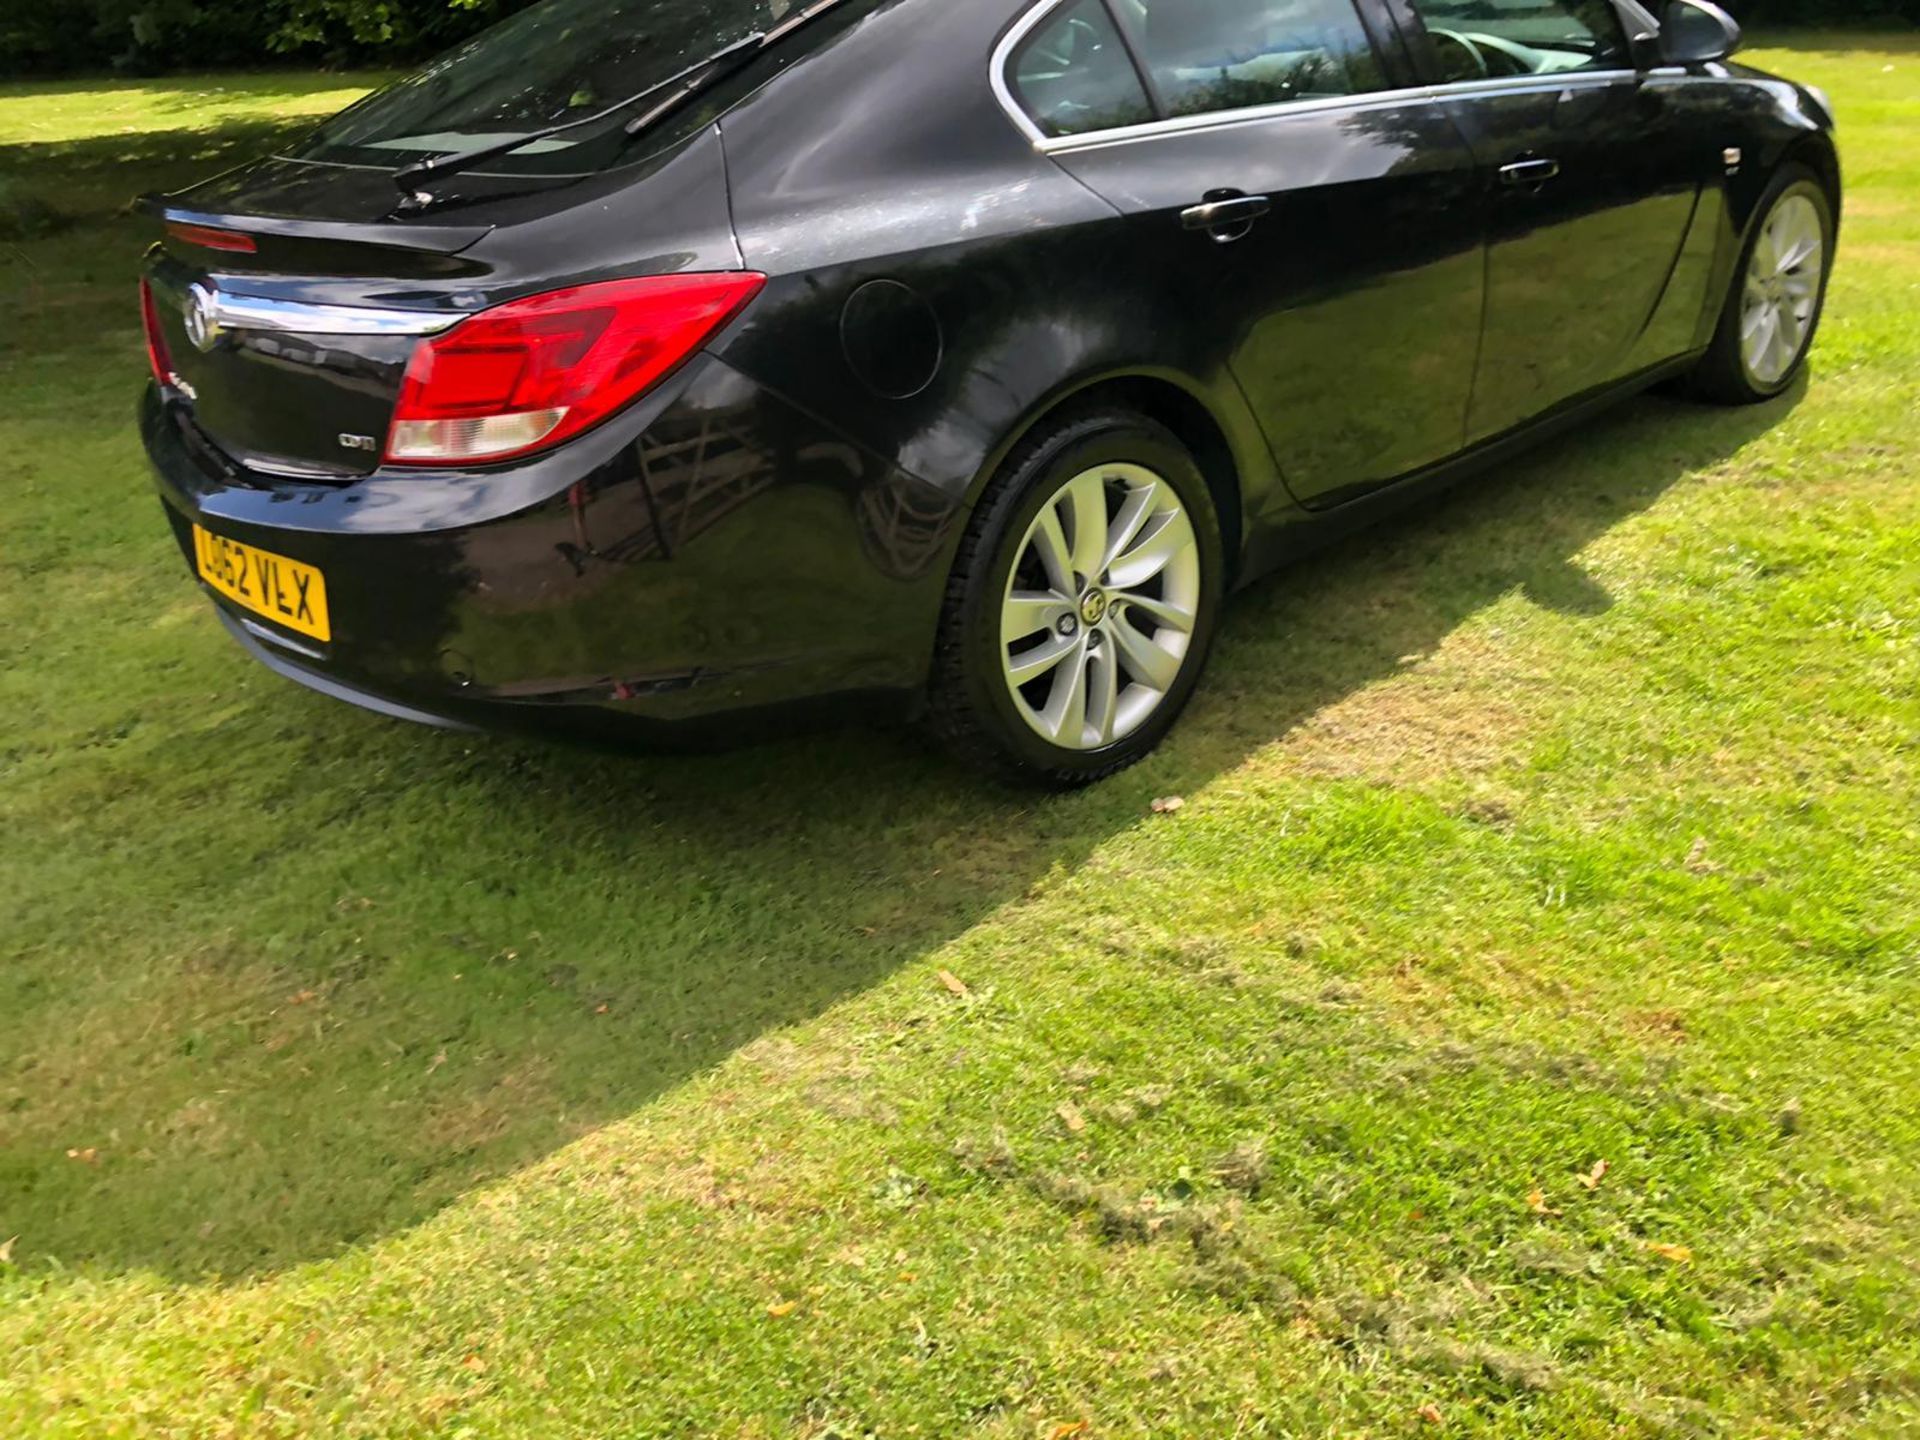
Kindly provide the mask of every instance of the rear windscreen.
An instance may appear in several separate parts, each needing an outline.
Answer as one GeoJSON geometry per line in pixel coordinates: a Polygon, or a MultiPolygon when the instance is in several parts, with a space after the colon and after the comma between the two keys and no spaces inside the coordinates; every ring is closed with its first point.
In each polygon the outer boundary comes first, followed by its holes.
{"type": "MultiPolygon", "coordinates": [[[[733,43],[772,29],[799,9],[806,0],[545,0],[489,29],[337,116],[290,153],[300,159],[399,166],[423,157],[482,146],[587,117],[669,79],[733,43]]],[[[646,108],[644,104],[484,164],[488,173],[574,175],[618,164],[629,147],[623,125],[646,108]]]]}

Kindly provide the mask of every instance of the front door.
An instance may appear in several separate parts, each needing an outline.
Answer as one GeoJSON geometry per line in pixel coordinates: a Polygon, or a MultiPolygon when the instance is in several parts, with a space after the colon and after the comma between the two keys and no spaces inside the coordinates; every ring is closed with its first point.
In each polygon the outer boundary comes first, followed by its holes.
{"type": "Polygon", "coordinates": [[[1121,212],[1114,243],[1128,247],[1126,270],[1174,291],[1193,323],[1220,336],[1220,352],[1260,418],[1290,491],[1305,504],[1332,504],[1449,456],[1462,446],[1481,325],[1484,273],[1482,184],[1476,158],[1443,106],[1414,84],[1401,50],[1382,44],[1350,0],[1084,0],[1042,21],[1009,65],[1013,86],[1052,137],[1042,142],[1052,158],[1121,212]]]}
{"type": "Polygon", "coordinates": [[[1413,48],[1431,68],[1438,95],[1471,144],[1488,182],[1488,284],[1485,334],[1468,427],[1469,440],[1487,439],[1623,375],[1642,361],[1636,343],[1657,309],[1680,256],[1700,191],[1698,158],[1674,141],[1664,95],[1638,74],[1621,14],[1611,0],[1400,0],[1413,48]]]}

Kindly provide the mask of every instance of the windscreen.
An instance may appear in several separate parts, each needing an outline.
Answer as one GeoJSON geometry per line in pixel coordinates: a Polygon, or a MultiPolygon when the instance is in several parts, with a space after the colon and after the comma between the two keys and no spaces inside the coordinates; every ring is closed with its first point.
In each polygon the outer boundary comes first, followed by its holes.
{"type": "MultiPolygon", "coordinates": [[[[328,122],[292,153],[301,159],[398,166],[427,156],[490,144],[583,118],[656,85],[734,43],[771,29],[793,13],[802,0],[544,0],[473,38],[328,122]]],[[[617,162],[625,148],[623,126],[634,112],[622,112],[606,122],[533,143],[483,166],[490,173],[569,174],[601,169],[617,162]]]]}

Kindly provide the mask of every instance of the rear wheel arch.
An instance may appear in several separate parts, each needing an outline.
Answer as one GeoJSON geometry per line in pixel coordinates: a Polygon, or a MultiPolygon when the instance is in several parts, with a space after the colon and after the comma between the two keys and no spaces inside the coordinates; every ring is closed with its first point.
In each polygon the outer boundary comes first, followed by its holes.
{"type": "Polygon", "coordinates": [[[1106,405],[1136,412],[1166,428],[1191,454],[1206,481],[1218,519],[1229,588],[1236,582],[1241,565],[1247,503],[1247,466],[1235,449],[1227,428],[1212,406],[1188,387],[1163,375],[1145,372],[1100,375],[1057,392],[1032,409],[992,453],[969,489],[969,505],[976,502],[1009,456],[1030,436],[1064,412],[1106,405]]]}

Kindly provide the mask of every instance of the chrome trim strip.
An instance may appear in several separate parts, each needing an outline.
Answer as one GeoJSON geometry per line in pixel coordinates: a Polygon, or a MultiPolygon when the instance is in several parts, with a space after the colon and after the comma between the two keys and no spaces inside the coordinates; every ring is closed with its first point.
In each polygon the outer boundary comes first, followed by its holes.
{"type": "Polygon", "coordinates": [[[1171,117],[1134,125],[1065,136],[1047,136],[1019,103],[1006,76],[1013,52],[1034,28],[1068,0],[1040,0],[1014,22],[995,47],[990,62],[989,81],[996,100],[1012,122],[1041,154],[1055,155],[1155,138],[1162,135],[1229,127],[1291,116],[1366,109],[1424,101],[1593,87],[1640,75],[1633,69],[1578,71],[1557,75],[1533,75],[1410,87],[1352,95],[1171,117]]]}
{"type": "Polygon", "coordinates": [[[306,466],[280,461],[256,458],[248,458],[244,463],[246,469],[281,478],[339,485],[365,477],[350,471],[306,466]]]}
{"type": "Polygon", "coordinates": [[[279,300],[218,290],[211,292],[210,317],[220,328],[325,335],[425,336],[443,332],[466,318],[465,313],[345,306],[279,300]]]}
{"type": "Polygon", "coordinates": [[[325,651],[305,644],[273,631],[244,616],[235,614],[230,617],[257,640],[278,646],[312,660],[325,662],[327,656],[325,651]]]}
{"type": "Polygon", "coordinates": [[[1142,124],[1067,136],[1043,138],[1035,144],[1042,153],[1053,155],[1152,139],[1172,134],[1219,129],[1291,117],[1391,107],[1435,98],[1431,87],[1415,87],[1346,96],[1178,116],[1142,124]]]}
{"type": "Polygon", "coordinates": [[[1603,70],[1585,70],[1548,74],[1505,77],[1445,83],[1431,87],[1432,96],[1441,99],[1496,94],[1539,92],[1570,89],[1595,88],[1637,78],[1641,72],[1633,69],[1615,68],[1603,70]]]}

